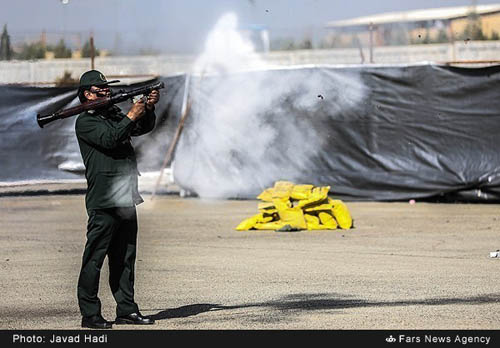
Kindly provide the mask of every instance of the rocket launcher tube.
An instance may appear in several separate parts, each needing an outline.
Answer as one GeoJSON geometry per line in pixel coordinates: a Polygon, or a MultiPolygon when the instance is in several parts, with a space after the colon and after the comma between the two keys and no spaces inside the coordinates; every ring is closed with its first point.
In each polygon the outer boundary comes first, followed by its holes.
{"type": "Polygon", "coordinates": [[[49,123],[59,119],[62,119],[77,115],[85,111],[106,107],[122,102],[139,95],[146,95],[152,92],[152,91],[164,88],[164,82],[158,82],[156,83],[137,88],[126,92],[122,90],[110,97],[105,97],[86,102],[80,105],[50,114],[46,115],[37,114],[37,122],[40,128],[49,123]]]}

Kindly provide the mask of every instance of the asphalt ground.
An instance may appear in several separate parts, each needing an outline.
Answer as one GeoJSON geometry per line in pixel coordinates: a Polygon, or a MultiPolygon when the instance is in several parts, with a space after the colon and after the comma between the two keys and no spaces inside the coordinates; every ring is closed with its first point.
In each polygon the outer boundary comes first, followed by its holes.
{"type": "MultiPolygon", "coordinates": [[[[146,327],[114,325],[114,329],[333,329],[498,329],[500,308],[500,259],[488,257],[490,252],[500,248],[499,226],[500,206],[495,204],[465,204],[346,202],[355,222],[355,228],[348,230],[287,232],[263,231],[235,231],[236,224],[257,212],[257,200],[228,200],[214,201],[195,198],[181,198],[177,195],[144,195],[145,203],[138,206],[139,230],[136,270],[136,299],[143,313],[156,318],[156,325],[146,327]]],[[[0,329],[80,329],[80,319],[76,298],[76,286],[85,239],[86,215],[83,193],[70,189],[67,194],[60,194],[4,195],[0,200],[0,329]]],[[[103,304],[103,316],[110,320],[115,318],[115,305],[107,283],[108,271],[106,261],[101,276],[100,297],[103,304]]]]}

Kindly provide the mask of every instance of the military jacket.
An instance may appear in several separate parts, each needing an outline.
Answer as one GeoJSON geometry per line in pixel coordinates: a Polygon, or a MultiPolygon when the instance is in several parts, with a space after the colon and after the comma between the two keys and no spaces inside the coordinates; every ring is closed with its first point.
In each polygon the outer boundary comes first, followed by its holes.
{"type": "Polygon", "coordinates": [[[87,210],[117,207],[129,207],[144,202],[138,191],[138,177],[139,173],[134,149],[131,143],[131,136],[138,136],[149,132],[154,128],[156,117],[154,111],[148,111],[139,121],[131,121],[116,105],[104,110],[90,110],[79,115],[76,121],[75,128],[77,138],[85,167],[85,174],[87,181],[87,190],[85,202],[87,210]]]}

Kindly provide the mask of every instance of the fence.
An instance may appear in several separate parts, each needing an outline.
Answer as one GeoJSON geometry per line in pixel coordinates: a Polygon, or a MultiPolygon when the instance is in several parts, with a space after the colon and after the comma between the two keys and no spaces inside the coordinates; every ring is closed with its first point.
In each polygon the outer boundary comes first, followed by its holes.
{"type": "MultiPolygon", "coordinates": [[[[378,64],[402,64],[429,61],[441,63],[453,61],[495,61],[500,60],[500,41],[457,41],[451,44],[436,44],[401,46],[391,46],[375,47],[371,53],[369,47],[346,49],[323,49],[284,51],[274,51],[264,54],[259,54],[260,58],[269,66],[317,65],[348,64],[367,64],[371,62],[378,64]]],[[[108,76],[173,75],[180,73],[189,72],[196,57],[185,55],[162,55],[158,56],[146,56],[96,57],[94,66],[108,76]]],[[[73,77],[77,77],[90,68],[90,59],[55,59],[49,60],[0,62],[0,84],[18,83],[33,84],[52,83],[66,71],[71,72],[73,77]]],[[[252,61],[247,66],[251,67],[252,61]]]]}

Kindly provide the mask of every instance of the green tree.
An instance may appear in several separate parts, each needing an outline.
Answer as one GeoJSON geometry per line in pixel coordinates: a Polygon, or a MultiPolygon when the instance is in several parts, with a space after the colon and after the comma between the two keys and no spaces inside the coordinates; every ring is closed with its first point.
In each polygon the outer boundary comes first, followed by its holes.
{"type": "Polygon", "coordinates": [[[470,12],[468,16],[468,22],[462,34],[461,35],[461,39],[466,40],[486,40],[486,37],[482,31],[482,28],[480,18],[478,14],[474,12],[470,12]]]}
{"type": "Polygon", "coordinates": [[[500,40],[500,36],[499,35],[496,31],[492,31],[490,38],[490,40],[500,40]]]}
{"type": "Polygon", "coordinates": [[[426,28],[426,32],[425,36],[421,42],[423,44],[430,44],[432,40],[431,41],[430,31],[429,33],[429,28],[426,28]]]}
{"type": "Polygon", "coordinates": [[[293,39],[284,39],[280,38],[271,41],[271,50],[294,50],[296,49],[296,45],[293,39]]]}
{"type": "Polygon", "coordinates": [[[7,25],[5,24],[3,28],[3,31],[0,38],[0,60],[8,60],[12,59],[13,55],[13,51],[10,42],[10,37],[7,30],[7,25]]]}
{"type": "Polygon", "coordinates": [[[54,57],[57,58],[71,58],[72,54],[72,53],[71,49],[66,46],[63,39],[61,39],[57,45],[52,49],[54,53],[54,57]]]}
{"type": "Polygon", "coordinates": [[[18,55],[18,58],[22,60],[43,59],[45,58],[46,48],[44,44],[40,42],[34,42],[36,43],[27,44],[25,43],[21,49],[21,50],[18,55]]]}
{"type": "Polygon", "coordinates": [[[449,42],[448,36],[446,30],[444,29],[440,29],[438,33],[437,37],[435,41],[437,43],[445,43],[449,42]]]}
{"type": "Polygon", "coordinates": [[[298,49],[311,49],[313,48],[312,41],[310,38],[305,38],[300,42],[298,44],[298,49]]]}
{"type": "MultiPolygon", "coordinates": [[[[81,55],[82,57],[87,58],[91,57],[91,47],[89,39],[88,41],[86,41],[82,48],[81,55]]],[[[100,53],[98,49],[94,47],[95,49],[94,55],[98,57],[100,53]]]]}
{"type": "Polygon", "coordinates": [[[406,45],[409,41],[406,27],[402,26],[394,25],[384,29],[383,34],[384,44],[389,46],[393,46],[406,45]]]}
{"type": "Polygon", "coordinates": [[[56,79],[55,83],[56,87],[60,87],[77,86],[79,82],[79,80],[72,77],[72,75],[70,71],[65,70],[62,76],[57,78],[56,79]]]}

